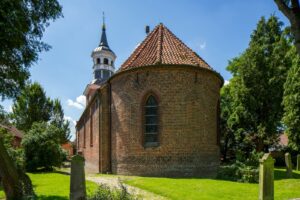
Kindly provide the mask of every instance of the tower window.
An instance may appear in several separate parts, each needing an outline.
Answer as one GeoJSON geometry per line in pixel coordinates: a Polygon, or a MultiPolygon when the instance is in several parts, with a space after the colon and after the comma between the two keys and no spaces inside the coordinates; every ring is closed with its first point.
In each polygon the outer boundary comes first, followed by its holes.
{"type": "Polygon", "coordinates": [[[144,143],[145,147],[157,146],[158,144],[158,128],[159,124],[158,119],[158,103],[156,99],[153,95],[150,95],[146,100],[144,107],[144,143]]]}
{"type": "Polygon", "coordinates": [[[97,58],[96,61],[97,64],[100,64],[100,58],[97,58]]]}
{"type": "Polygon", "coordinates": [[[108,64],[109,62],[107,58],[104,58],[104,64],[108,64]]]}
{"type": "Polygon", "coordinates": [[[111,66],[113,66],[113,61],[111,61],[111,66]]]}

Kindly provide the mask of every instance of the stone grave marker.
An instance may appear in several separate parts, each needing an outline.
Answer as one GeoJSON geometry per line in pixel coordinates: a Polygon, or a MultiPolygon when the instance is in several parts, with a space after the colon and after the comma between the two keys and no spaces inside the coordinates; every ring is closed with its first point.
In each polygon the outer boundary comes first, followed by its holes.
{"type": "Polygon", "coordinates": [[[85,163],[85,159],[80,155],[76,155],[72,157],[71,164],[71,172],[70,191],[70,200],[85,200],[86,198],[86,194],[85,175],[84,167],[85,163]]]}
{"type": "Polygon", "coordinates": [[[285,156],[286,170],[286,174],[287,178],[292,178],[292,172],[293,174],[292,169],[292,162],[290,153],[286,153],[285,156]]]}
{"type": "Polygon", "coordinates": [[[274,200],[274,160],[270,154],[268,153],[267,153],[260,159],[259,174],[259,200],[274,200]]]}

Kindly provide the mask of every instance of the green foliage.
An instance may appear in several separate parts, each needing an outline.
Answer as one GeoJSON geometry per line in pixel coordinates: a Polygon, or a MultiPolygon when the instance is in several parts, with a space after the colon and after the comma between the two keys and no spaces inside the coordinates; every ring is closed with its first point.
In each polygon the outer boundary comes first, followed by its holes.
{"type": "Polygon", "coordinates": [[[69,122],[64,119],[64,113],[60,101],[57,99],[52,100],[48,97],[47,97],[45,92],[41,85],[36,82],[32,84],[28,84],[25,88],[17,98],[13,105],[13,111],[11,117],[13,121],[17,128],[26,132],[30,130],[31,127],[34,122],[48,122],[59,129],[59,133],[57,137],[59,138],[59,143],[61,144],[66,142],[70,139],[70,135],[69,122]]]}
{"type": "Polygon", "coordinates": [[[282,24],[276,16],[272,16],[267,20],[262,17],[252,34],[249,46],[240,56],[235,58],[229,62],[227,69],[232,73],[233,77],[230,82],[226,87],[226,93],[221,94],[221,100],[225,99],[221,105],[223,126],[222,130],[231,134],[234,133],[234,137],[231,137],[235,144],[234,150],[239,150],[248,158],[253,150],[262,151],[268,151],[268,149],[277,143],[280,127],[282,127],[281,120],[283,114],[282,99],[284,89],[283,86],[286,80],[286,75],[292,64],[290,54],[288,53],[292,46],[289,36],[289,30],[282,30],[282,24]]]}
{"type": "Polygon", "coordinates": [[[59,142],[59,138],[60,130],[55,126],[50,124],[50,125],[45,122],[40,122],[38,123],[34,123],[30,131],[28,131],[22,141],[22,145],[24,149],[24,153],[26,164],[26,169],[29,171],[35,171],[41,168],[43,168],[47,170],[51,170],[53,166],[57,166],[57,167],[61,166],[62,162],[65,157],[65,154],[62,149],[59,142]]]}
{"type": "Polygon", "coordinates": [[[229,154],[233,154],[234,149],[236,145],[235,144],[235,137],[233,128],[228,125],[228,123],[230,120],[231,114],[231,112],[232,114],[234,109],[232,104],[233,100],[231,95],[230,92],[230,87],[229,85],[225,85],[225,86],[221,88],[221,99],[220,103],[221,111],[220,115],[221,115],[220,119],[221,135],[221,139],[220,143],[221,151],[223,158],[226,163],[228,155],[229,154]]]}
{"type": "Polygon", "coordinates": [[[46,97],[46,93],[40,84],[36,82],[32,84],[28,84],[17,98],[12,107],[13,111],[11,116],[17,128],[26,132],[30,129],[33,123],[36,122],[48,121],[51,117],[52,105],[50,98],[46,97]]]}
{"type": "Polygon", "coordinates": [[[2,135],[3,139],[3,142],[5,147],[7,151],[7,152],[11,158],[11,159],[15,161],[14,163],[18,169],[23,170],[24,168],[24,164],[23,149],[21,148],[15,148],[12,146],[13,142],[13,135],[9,133],[8,132],[6,129],[0,127],[0,138],[2,135]]]}
{"type": "Polygon", "coordinates": [[[101,184],[93,194],[88,196],[87,200],[133,200],[138,199],[132,195],[128,193],[127,188],[120,182],[119,181],[120,186],[120,190],[116,188],[112,189],[106,185],[102,184],[101,184]]]}
{"type": "Polygon", "coordinates": [[[61,11],[62,9],[57,0],[49,0],[45,1],[37,0],[0,0],[0,42],[1,46],[0,61],[0,95],[2,99],[16,97],[24,86],[26,81],[29,77],[30,74],[29,69],[30,65],[37,61],[38,55],[41,51],[48,50],[50,46],[41,41],[45,29],[49,24],[49,20],[54,20],[61,16],[62,16],[61,11]]]}
{"type": "Polygon", "coordinates": [[[71,137],[70,132],[69,124],[70,122],[64,119],[64,113],[62,108],[61,103],[58,99],[54,99],[54,101],[52,101],[52,111],[51,116],[50,123],[58,128],[59,128],[60,132],[59,136],[61,145],[62,144],[68,142],[70,138],[71,137]]]}
{"type": "Polygon", "coordinates": [[[292,150],[300,152],[300,58],[296,53],[295,49],[293,49],[290,53],[294,55],[293,64],[293,65],[288,74],[286,82],[284,86],[285,91],[284,92],[284,96],[283,100],[284,110],[285,112],[283,118],[284,123],[286,126],[286,133],[288,134],[289,140],[289,145],[292,150]]]}
{"type": "Polygon", "coordinates": [[[258,183],[259,179],[259,169],[258,171],[259,164],[259,160],[262,156],[263,154],[262,152],[258,153],[254,151],[252,151],[249,155],[249,157],[245,157],[243,153],[239,152],[237,152],[236,158],[237,160],[233,163],[229,165],[225,165],[220,167],[218,173],[217,178],[225,180],[229,180],[234,181],[252,183],[258,183]]]}

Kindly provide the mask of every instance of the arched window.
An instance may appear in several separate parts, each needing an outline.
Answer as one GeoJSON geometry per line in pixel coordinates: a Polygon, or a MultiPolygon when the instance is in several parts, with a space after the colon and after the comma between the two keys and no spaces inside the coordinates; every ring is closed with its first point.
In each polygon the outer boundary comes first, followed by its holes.
{"type": "Polygon", "coordinates": [[[100,58],[97,58],[96,61],[97,64],[100,64],[100,58]]]}
{"type": "Polygon", "coordinates": [[[104,62],[103,60],[104,64],[108,64],[109,62],[107,58],[104,58],[104,62]]]}
{"type": "Polygon", "coordinates": [[[113,66],[113,61],[111,61],[111,66],[113,66]]]}
{"type": "Polygon", "coordinates": [[[156,99],[153,95],[150,95],[146,100],[144,107],[144,143],[145,147],[153,146],[157,146],[158,144],[158,129],[159,125],[158,114],[158,103],[156,99]]]}

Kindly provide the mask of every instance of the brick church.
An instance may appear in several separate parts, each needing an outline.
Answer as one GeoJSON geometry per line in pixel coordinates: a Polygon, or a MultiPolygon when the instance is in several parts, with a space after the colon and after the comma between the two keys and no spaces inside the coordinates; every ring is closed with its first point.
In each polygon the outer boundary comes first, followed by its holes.
{"type": "Polygon", "coordinates": [[[198,55],[189,48],[166,27],[162,24],[157,25],[146,37],[116,72],[115,63],[116,55],[108,45],[105,23],[103,24],[101,38],[99,46],[93,50],[91,57],[93,61],[93,80],[86,87],[84,91],[87,102],[86,107],[76,125],[77,149],[86,159],[86,169],[90,172],[150,176],[214,176],[219,165],[219,111],[220,89],[223,84],[223,78],[216,72],[198,55]]]}

